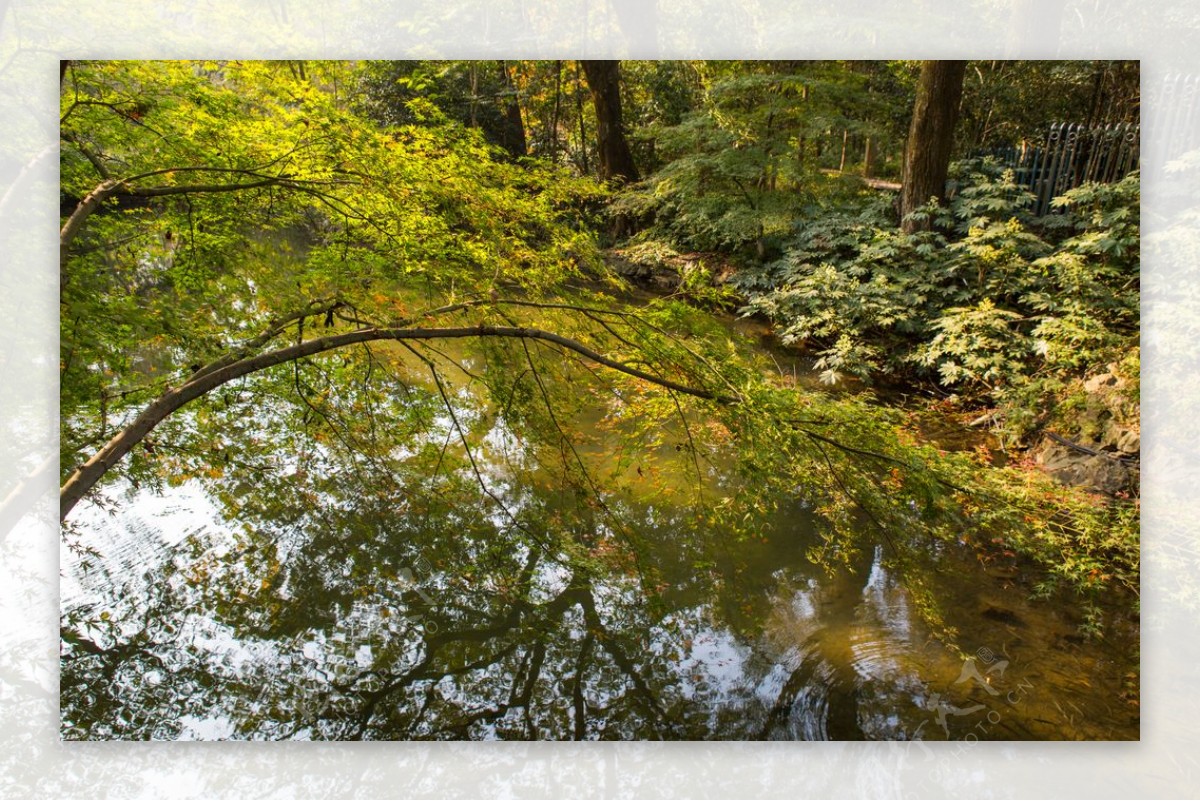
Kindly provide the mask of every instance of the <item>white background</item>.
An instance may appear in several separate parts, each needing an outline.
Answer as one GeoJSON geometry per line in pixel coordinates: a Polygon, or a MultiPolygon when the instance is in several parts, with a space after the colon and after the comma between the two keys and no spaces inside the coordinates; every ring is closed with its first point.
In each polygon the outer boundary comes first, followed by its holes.
{"type": "Polygon", "coordinates": [[[0,797],[317,797],[544,796],[1195,797],[1200,791],[1197,616],[1200,612],[1200,478],[1194,444],[1200,436],[1198,345],[1200,341],[1200,136],[1200,101],[1171,75],[1200,76],[1200,7],[1191,0],[888,0],[446,0],[327,2],[228,0],[93,0],[53,2],[0,1],[0,797]],[[500,57],[543,58],[1141,58],[1143,67],[1143,556],[1142,741],[1138,743],[929,743],[927,749],[903,743],[433,744],[59,743],[57,732],[57,254],[57,63],[60,58],[354,58],[500,57]]]}

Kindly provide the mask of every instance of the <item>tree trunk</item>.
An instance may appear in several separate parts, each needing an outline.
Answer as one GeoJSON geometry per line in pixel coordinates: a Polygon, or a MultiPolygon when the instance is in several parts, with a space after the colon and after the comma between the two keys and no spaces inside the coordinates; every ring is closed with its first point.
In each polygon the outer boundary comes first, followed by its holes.
{"type": "Polygon", "coordinates": [[[552,164],[557,164],[557,158],[559,139],[559,132],[562,91],[562,61],[557,59],[554,63],[555,76],[554,100],[550,130],[550,159],[552,164]]]}
{"type": "Polygon", "coordinates": [[[581,168],[582,173],[586,175],[590,173],[587,152],[587,140],[584,110],[583,97],[579,73],[579,63],[577,60],[574,71],[575,93],[579,126],[579,144],[581,168]]]}
{"type": "Polygon", "coordinates": [[[580,61],[592,96],[597,120],[597,137],[599,162],[598,171],[602,179],[623,182],[637,181],[639,177],[624,131],[621,107],[619,61],[580,61]]]}
{"type": "MultiPolygon", "coordinates": [[[[468,105],[469,110],[468,125],[471,128],[477,128],[478,89],[478,71],[476,62],[471,62],[469,68],[470,97],[468,105]]],[[[501,69],[504,76],[503,85],[507,86],[507,74],[501,61],[501,69]]]]}
{"type": "Polygon", "coordinates": [[[874,142],[874,138],[867,136],[865,143],[865,149],[863,167],[863,174],[864,178],[872,178],[874,175],[875,162],[876,156],[874,142]]]}
{"type": "Polygon", "coordinates": [[[945,185],[953,143],[954,128],[962,95],[966,61],[925,61],[922,65],[917,94],[905,149],[900,201],[901,228],[907,232],[928,228],[930,222],[905,219],[909,214],[929,201],[932,196],[944,200],[945,185]]]}
{"type": "Polygon", "coordinates": [[[513,82],[505,61],[499,61],[499,68],[506,94],[505,105],[505,116],[506,120],[501,143],[504,148],[515,157],[523,157],[528,154],[527,143],[521,110],[518,100],[517,88],[513,82]]]}

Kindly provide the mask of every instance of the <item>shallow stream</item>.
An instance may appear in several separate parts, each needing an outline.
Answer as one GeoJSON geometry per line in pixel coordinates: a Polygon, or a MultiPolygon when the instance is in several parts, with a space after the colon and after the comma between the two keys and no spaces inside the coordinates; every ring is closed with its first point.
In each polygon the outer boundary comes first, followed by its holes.
{"type": "MultiPolygon", "coordinates": [[[[769,518],[754,536],[730,532],[701,511],[697,496],[754,491],[712,464],[697,487],[682,460],[676,476],[609,451],[603,432],[579,439],[578,456],[594,477],[622,479],[594,494],[528,467],[526,448],[495,411],[472,407],[469,383],[462,378],[450,388],[474,443],[472,459],[443,464],[456,422],[437,412],[412,417],[416,444],[388,471],[365,460],[347,463],[307,445],[303,460],[285,447],[269,471],[227,469],[160,487],[112,485],[103,493],[117,513],[87,503],[77,508],[62,551],[62,733],[67,739],[341,739],[488,738],[1005,740],[1014,739],[1137,739],[1137,620],[1113,612],[1101,641],[1081,636],[1079,611],[1070,597],[1033,600],[1017,564],[982,563],[974,552],[935,542],[898,569],[885,542],[864,549],[851,570],[828,572],[805,557],[816,536],[802,498],[769,518]],[[921,612],[932,604],[945,622],[935,631],[921,612]]],[[[284,412],[259,407],[229,437],[270,438],[284,412]]],[[[810,383],[793,363],[779,367],[810,383]]]]}

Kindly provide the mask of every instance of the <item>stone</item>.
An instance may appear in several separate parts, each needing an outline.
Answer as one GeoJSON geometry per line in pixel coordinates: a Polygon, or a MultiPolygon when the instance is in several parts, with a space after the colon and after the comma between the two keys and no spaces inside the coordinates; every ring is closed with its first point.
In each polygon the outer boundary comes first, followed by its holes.
{"type": "Polygon", "coordinates": [[[1025,625],[1018,615],[1011,610],[989,605],[982,611],[981,615],[986,619],[995,622],[1013,626],[1023,626],[1025,625]]]}
{"type": "Polygon", "coordinates": [[[1038,461],[1046,472],[1062,483],[1109,495],[1136,489],[1138,481],[1138,472],[1135,468],[1107,455],[1090,455],[1057,443],[1050,443],[1038,454],[1038,461]]]}
{"type": "Polygon", "coordinates": [[[1136,455],[1140,453],[1140,433],[1130,428],[1113,424],[1107,427],[1102,438],[1102,444],[1105,449],[1115,451],[1124,455],[1136,455]]]}
{"type": "Polygon", "coordinates": [[[1121,379],[1111,373],[1102,373],[1087,380],[1084,385],[1084,390],[1090,394],[1102,393],[1105,389],[1116,387],[1121,379]]]}

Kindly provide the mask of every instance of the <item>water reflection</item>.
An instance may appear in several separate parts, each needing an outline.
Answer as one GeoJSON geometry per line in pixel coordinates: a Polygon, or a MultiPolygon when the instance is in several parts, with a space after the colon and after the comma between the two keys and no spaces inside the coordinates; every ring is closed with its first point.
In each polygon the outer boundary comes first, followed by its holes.
{"type": "MultiPolygon", "coordinates": [[[[374,442],[311,442],[268,470],[228,470],[156,492],[130,489],[120,517],[81,508],[63,554],[62,735],[69,739],[965,739],[1135,738],[1138,717],[1119,696],[1131,635],[1100,644],[1078,641],[1068,614],[1022,600],[951,549],[931,550],[898,574],[882,546],[866,550],[852,569],[827,575],[803,556],[817,535],[802,505],[786,506],[753,537],[721,526],[685,492],[648,491],[641,467],[619,462],[598,435],[571,453],[524,442],[515,424],[457,392],[458,424],[470,430],[469,448],[450,447],[453,419],[435,412],[430,386],[407,385],[409,431],[373,433],[374,442]],[[923,620],[907,584],[924,575],[970,660],[942,644],[923,620]],[[597,475],[625,476],[602,494],[573,468],[575,458],[597,475]]],[[[259,438],[280,442],[295,423],[283,406],[255,419],[259,438]]],[[[740,491],[714,458],[709,491],[740,491]]],[[[686,486],[687,453],[674,466],[686,486]]],[[[230,424],[248,416],[233,406],[230,424]]]]}

